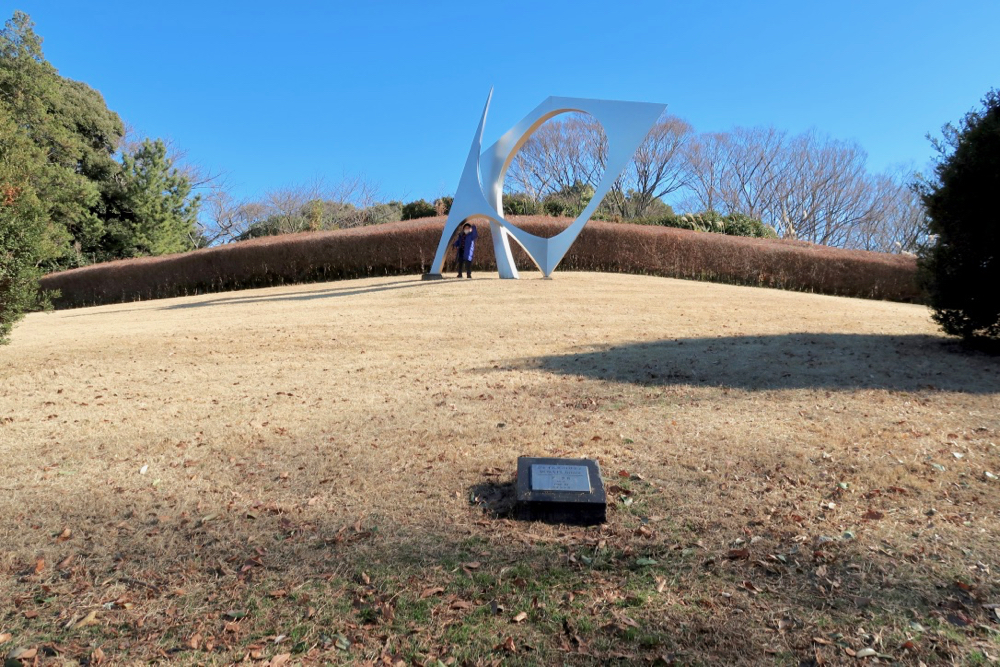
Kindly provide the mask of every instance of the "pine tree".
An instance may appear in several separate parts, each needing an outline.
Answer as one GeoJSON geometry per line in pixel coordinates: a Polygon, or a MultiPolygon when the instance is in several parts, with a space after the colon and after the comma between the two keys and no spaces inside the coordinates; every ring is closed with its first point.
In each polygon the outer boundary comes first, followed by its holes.
{"type": "Polygon", "coordinates": [[[99,259],[106,259],[181,252],[195,248],[197,211],[200,203],[199,197],[191,197],[192,186],[189,179],[177,170],[168,156],[165,144],[159,139],[153,141],[146,139],[133,152],[123,154],[119,177],[103,192],[103,206],[100,212],[107,229],[99,247],[92,248],[99,259]]]}

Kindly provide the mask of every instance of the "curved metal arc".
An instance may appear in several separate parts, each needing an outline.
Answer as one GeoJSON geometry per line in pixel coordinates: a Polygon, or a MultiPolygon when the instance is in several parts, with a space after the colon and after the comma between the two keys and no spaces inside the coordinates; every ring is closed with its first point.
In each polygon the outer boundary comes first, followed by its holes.
{"type": "Polygon", "coordinates": [[[609,102],[602,100],[584,100],[550,97],[480,155],[489,159],[493,165],[502,164],[498,173],[489,173],[493,186],[494,207],[501,220],[498,224],[508,228],[508,233],[521,244],[546,276],[550,274],[565,255],[572,243],[598,207],[647,135],[651,126],[662,113],[666,105],[645,103],[609,102]],[[565,230],[547,239],[530,234],[504,218],[500,211],[503,179],[516,153],[541,125],[554,116],[569,112],[587,113],[595,118],[605,130],[609,148],[604,173],[589,204],[565,230]],[[635,122],[636,131],[630,131],[630,127],[622,122],[622,109],[628,109],[650,124],[635,122]],[[527,245],[538,247],[538,253],[544,252],[544,257],[538,257],[527,245]]]}
{"type": "Polygon", "coordinates": [[[514,238],[547,277],[554,270],[646,136],[666,105],[658,104],[549,97],[485,151],[481,152],[485,121],[492,95],[491,89],[440,241],[431,272],[440,273],[451,235],[463,219],[473,216],[482,216],[490,220],[498,270],[502,278],[518,278],[507,236],[514,238]],[[595,117],[605,129],[609,147],[604,174],[591,201],[581,214],[564,230],[555,236],[547,239],[526,232],[504,218],[502,212],[502,181],[516,152],[539,126],[555,115],[574,111],[587,113],[595,117]],[[491,186],[489,194],[483,188],[484,175],[491,186]],[[481,173],[484,162],[488,173],[481,173]]]}

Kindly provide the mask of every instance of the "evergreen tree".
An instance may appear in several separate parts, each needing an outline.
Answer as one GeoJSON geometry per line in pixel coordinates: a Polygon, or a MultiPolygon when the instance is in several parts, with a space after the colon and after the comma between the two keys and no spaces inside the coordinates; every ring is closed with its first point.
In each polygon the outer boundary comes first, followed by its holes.
{"type": "Polygon", "coordinates": [[[39,304],[38,284],[39,264],[55,247],[46,229],[44,208],[38,198],[32,183],[34,175],[32,171],[41,163],[37,148],[14,123],[8,112],[0,106],[0,344],[6,343],[12,326],[26,312],[39,304]]]}
{"type": "Polygon", "coordinates": [[[49,232],[49,239],[61,249],[56,253],[44,252],[43,268],[53,269],[123,257],[181,251],[193,247],[193,223],[198,207],[197,198],[191,198],[191,182],[169,161],[162,141],[149,141],[115,159],[125,129],[119,115],[108,109],[102,95],[85,84],[61,77],[43,56],[41,39],[35,32],[29,16],[18,10],[0,32],[0,106],[38,149],[26,158],[36,161],[29,171],[49,232]]]}
{"type": "Polygon", "coordinates": [[[990,91],[983,101],[984,108],[968,113],[957,128],[949,125],[944,128],[944,141],[934,142],[940,156],[935,168],[935,181],[921,185],[921,194],[927,211],[931,241],[921,254],[922,277],[929,294],[934,318],[947,333],[975,342],[1000,343],[1000,214],[995,197],[1000,190],[1000,91],[990,91]]]}
{"type": "Polygon", "coordinates": [[[99,260],[180,252],[193,249],[197,242],[196,221],[200,198],[191,196],[192,186],[189,179],[175,168],[162,141],[146,139],[134,152],[123,154],[119,174],[104,190],[99,211],[104,222],[104,233],[95,245],[85,249],[99,260]]]}
{"type": "Polygon", "coordinates": [[[33,156],[41,162],[32,171],[34,187],[49,219],[62,231],[63,250],[60,263],[72,262],[72,243],[87,245],[101,236],[103,224],[93,210],[100,200],[101,182],[112,178],[117,170],[113,155],[123,134],[123,124],[119,117],[107,108],[101,95],[85,84],[62,78],[43,57],[40,37],[34,32],[33,24],[27,14],[17,11],[0,32],[0,104],[41,151],[33,156]]]}

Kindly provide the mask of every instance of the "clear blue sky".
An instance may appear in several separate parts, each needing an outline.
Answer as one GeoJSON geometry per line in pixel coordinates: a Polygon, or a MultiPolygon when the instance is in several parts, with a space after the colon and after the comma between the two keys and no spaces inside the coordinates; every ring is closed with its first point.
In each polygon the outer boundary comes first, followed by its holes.
{"type": "Polygon", "coordinates": [[[109,106],[145,135],[168,138],[187,151],[189,160],[226,173],[239,195],[252,197],[269,188],[304,183],[320,177],[335,183],[344,174],[363,174],[379,185],[384,198],[431,199],[454,190],[489,87],[497,88],[486,127],[488,144],[548,95],[666,102],[670,112],[690,121],[699,131],[719,131],[738,125],[770,125],[796,132],[814,128],[840,139],[854,139],[868,151],[873,171],[905,162],[922,169],[932,154],[925,136],[977,105],[987,89],[1000,86],[1000,1],[964,1],[718,2],[473,2],[322,2],[318,0],[147,3],[134,0],[18,0],[4,12],[6,20],[16,7],[32,15],[48,58],[64,76],[83,81],[102,92],[109,106]]]}

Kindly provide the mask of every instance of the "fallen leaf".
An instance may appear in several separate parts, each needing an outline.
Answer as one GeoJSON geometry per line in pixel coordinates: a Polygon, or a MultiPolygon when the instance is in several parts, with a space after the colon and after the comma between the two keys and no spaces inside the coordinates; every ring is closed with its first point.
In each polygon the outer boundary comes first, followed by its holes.
{"type": "Polygon", "coordinates": [[[32,619],[36,618],[39,614],[38,611],[33,610],[29,610],[24,612],[23,615],[26,619],[32,619]]]}
{"type": "Polygon", "coordinates": [[[481,563],[478,561],[472,561],[474,562],[464,563],[462,566],[464,569],[471,570],[479,569],[481,567],[481,563]]]}
{"type": "Polygon", "coordinates": [[[750,559],[750,553],[749,549],[744,548],[742,549],[730,549],[727,555],[727,558],[732,559],[750,559]]]}
{"type": "Polygon", "coordinates": [[[510,653],[516,653],[516,646],[512,637],[508,635],[501,643],[494,647],[494,650],[503,650],[510,653]]]}
{"type": "Polygon", "coordinates": [[[527,613],[522,611],[512,618],[512,622],[516,623],[520,623],[527,619],[527,613]]]}
{"type": "Polygon", "coordinates": [[[278,589],[268,593],[269,597],[276,599],[283,598],[288,595],[288,591],[283,589],[278,589]]]}
{"type": "Polygon", "coordinates": [[[832,642],[826,639],[819,637],[812,637],[812,642],[821,645],[830,645],[832,642]]]}
{"type": "Polygon", "coordinates": [[[442,587],[428,587],[421,592],[420,599],[425,599],[429,597],[443,593],[445,589],[442,587]]]}
{"type": "Polygon", "coordinates": [[[61,570],[68,568],[71,564],[75,558],[75,554],[70,554],[57,565],[57,568],[61,570]]]}
{"type": "Polygon", "coordinates": [[[271,667],[278,667],[285,664],[289,661],[291,657],[290,653],[277,654],[279,655],[274,656],[268,664],[271,667]]]}
{"type": "Polygon", "coordinates": [[[869,509],[862,517],[862,519],[867,520],[879,520],[885,517],[883,513],[873,509],[869,509]]]}
{"type": "Polygon", "coordinates": [[[449,606],[450,609],[459,610],[466,610],[474,608],[474,603],[464,600],[457,599],[452,602],[449,606]]]}
{"type": "Polygon", "coordinates": [[[8,641],[12,638],[12,634],[4,632],[5,633],[0,633],[0,644],[6,643],[8,641]]]}
{"type": "Polygon", "coordinates": [[[38,558],[35,563],[34,568],[34,574],[39,574],[43,571],[45,563],[44,558],[38,558]]]}
{"type": "Polygon", "coordinates": [[[191,649],[195,650],[199,649],[201,643],[202,637],[200,633],[196,633],[188,640],[188,645],[191,649]]]}
{"type": "Polygon", "coordinates": [[[37,649],[33,648],[29,649],[21,647],[18,647],[9,652],[7,657],[9,660],[24,661],[33,660],[37,654],[37,649]]]}
{"type": "Polygon", "coordinates": [[[98,624],[97,615],[97,610],[91,610],[83,619],[76,623],[73,627],[76,628],[86,627],[86,626],[98,624]]]}
{"type": "Polygon", "coordinates": [[[363,584],[368,585],[372,582],[371,581],[370,577],[367,573],[363,572],[360,574],[360,578],[363,584]]]}
{"type": "Polygon", "coordinates": [[[68,527],[63,529],[63,531],[58,535],[57,540],[61,542],[68,540],[72,538],[72,532],[68,527]]]}
{"type": "Polygon", "coordinates": [[[100,647],[96,647],[91,654],[91,662],[95,664],[102,664],[106,657],[103,651],[100,647]]]}
{"type": "Polygon", "coordinates": [[[145,475],[147,472],[149,467],[148,465],[144,465],[140,468],[139,473],[141,475],[145,475]]]}
{"type": "Polygon", "coordinates": [[[624,625],[635,628],[639,628],[640,626],[636,621],[625,615],[621,615],[617,617],[624,625]]]}
{"type": "Polygon", "coordinates": [[[662,593],[665,589],[667,584],[667,580],[663,577],[654,577],[655,581],[656,581],[656,585],[655,589],[657,593],[662,593]]]}

